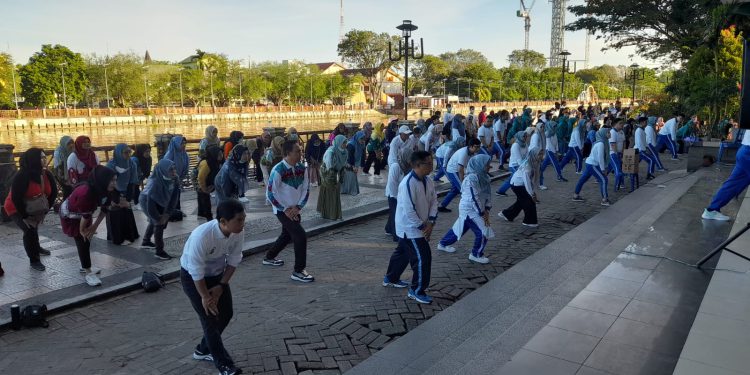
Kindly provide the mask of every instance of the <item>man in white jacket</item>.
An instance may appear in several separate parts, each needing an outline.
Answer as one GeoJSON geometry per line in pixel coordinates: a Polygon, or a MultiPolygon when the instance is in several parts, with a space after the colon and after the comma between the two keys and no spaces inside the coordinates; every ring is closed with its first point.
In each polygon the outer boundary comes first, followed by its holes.
{"type": "Polygon", "coordinates": [[[412,170],[405,176],[399,185],[398,192],[395,225],[396,234],[399,238],[399,243],[390,259],[388,268],[383,280],[383,287],[405,288],[410,286],[406,297],[427,305],[432,302],[432,298],[425,293],[430,281],[431,267],[431,250],[429,242],[437,216],[437,198],[433,183],[428,177],[433,168],[432,156],[427,151],[418,151],[411,154],[412,170]],[[411,264],[413,275],[411,285],[399,279],[408,264],[411,264]]]}

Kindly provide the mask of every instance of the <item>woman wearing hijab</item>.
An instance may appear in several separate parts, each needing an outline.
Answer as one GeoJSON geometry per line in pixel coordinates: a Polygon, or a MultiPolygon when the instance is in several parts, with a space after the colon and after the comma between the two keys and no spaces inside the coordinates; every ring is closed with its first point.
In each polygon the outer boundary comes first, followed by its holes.
{"type": "Polygon", "coordinates": [[[608,128],[603,128],[596,132],[596,141],[592,148],[591,154],[586,159],[586,168],[583,173],[576,186],[573,201],[582,202],[583,198],[579,195],[584,184],[592,175],[598,180],[600,191],[602,197],[601,206],[609,206],[610,202],[608,199],[608,180],[603,171],[606,170],[607,166],[605,155],[609,154],[608,145],[608,140],[610,133],[608,128]]]}
{"type": "Polygon", "coordinates": [[[80,136],[76,138],[74,145],[74,152],[69,155],[67,160],[68,176],[68,181],[73,186],[81,182],[87,181],[88,177],[95,167],[99,165],[99,159],[91,148],[91,139],[87,136],[80,136]]]}
{"type": "Polygon", "coordinates": [[[359,194],[359,187],[357,178],[358,168],[361,162],[361,159],[359,151],[364,145],[364,132],[359,131],[352,137],[349,140],[346,147],[348,156],[347,160],[347,164],[343,170],[342,174],[341,193],[355,196],[359,194]]]}
{"type": "Polygon", "coordinates": [[[96,166],[91,172],[87,182],[76,187],[68,198],[61,204],[60,211],[61,223],[63,232],[75,241],[81,266],[80,273],[84,274],[86,283],[90,286],[101,286],[101,280],[96,276],[102,270],[92,267],[90,251],[91,240],[102,220],[106,217],[108,209],[111,204],[110,195],[114,190],[117,176],[115,171],[105,166],[96,166]],[[98,208],[100,212],[95,221],[91,219],[98,208]]]}
{"type": "Polygon", "coordinates": [[[30,148],[20,157],[20,168],[13,178],[10,191],[5,200],[4,207],[6,213],[23,232],[23,245],[30,262],[31,268],[40,271],[44,271],[45,267],[40,260],[40,255],[50,255],[50,251],[42,248],[39,242],[38,228],[45,218],[46,214],[53,205],[57,196],[57,187],[53,174],[46,170],[47,160],[43,150],[39,148],[30,148]]]}
{"type": "Polygon", "coordinates": [[[576,174],[580,174],[582,172],[583,164],[583,157],[582,150],[584,145],[583,140],[585,136],[585,120],[580,120],[578,121],[574,118],[573,118],[571,134],[567,152],[559,164],[561,173],[566,165],[575,158],[576,168],[576,174]]]}
{"type": "Polygon", "coordinates": [[[540,168],[540,185],[544,186],[544,171],[550,163],[554,168],[557,175],[557,181],[562,182],[568,182],[562,175],[562,170],[558,162],[557,152],[558,152],[557,122],[553,121],[549,121],[546,125],[546,135],[545,150],[546,148],[545,156],[540,168]]]}
{"type": "Polygon", "coordinates": [[[197,191],[198,211],[197,216],[202,217],[209,221],[213,220],[213,216],[212,211],[210,195],[215,189],[214,184],[215,179],[221,167],[221,163],[223,160],[223,153],[217,145],[210,145],[206,150],[205,157],[200,160],[198,167],[198,172],[197,181],[198,187],[197,191]]]}
{"type": "Polygon", "coordinates": [[[126,241],[133,243],[139,235],[131,205],[134,198],[134,192],[138,183],[138,169],[137,165],[131,158],[131,150],[126,144],[120,143],[115,146],[113,159],[106,166],[116,172],[117,178],[115,188],[110,198],[113,203],[109,210],[107,217],[107,237],[114,245],[119,245],[126,241]]]}
{"type": "Polygon", "coordinates": [[[272,142],[272,138],[269,131],[263,131],[260,137],[255,138],[255,142],[256,144],[254,149],[251,154],[251,159],[255,166],[255,170],[256,180],[262,188],[265,184],[264,182],[267,177],[260,162],[262,157],[264,154],[266,149],[270,147],[272,142]]]}
{"type": "Polygon", "coordinates": [[[298,142],[302,141],[299,137],[298,132],[295,127],[290,127],[287,129],[287,133],[286,140],[298,142]]]}
{"type": "Polygon", "coordinates": [[[171,221],[180,221],[186,216],[181,210],[180,198],[181,194],[181,181],[188,177],[189,167],[189,156],[185,150],[186,144],[184,137],[180,136],[176,136],[171,139],[169,147],[163,158],[173,162],[177,175],[177,187],[178,191],[177,196],[177,201],[174,212],[172,214],[171,221]]]}
{"type": "Polygon", "coordinates": [[[219,202],[231,199],[236,199],[246,190],[245,186],[248,163],[250,157],[248,149],[242,145],[237,145],[232,150],[229,157],[222,166],[217,174],[214,182],[214,186],[219,202]]]}
{"type": "Polygon", "coordinates": [[[244,134],[240,131],[232,131],[230,134],[229,139],[225,142],[223,148],[225,161],[229,159],[229,155],[232,150],[235,146],[240,144],[240,141],[244,138],[244,134]]]}
{"type": "Polygon", "coordinates": [[[149,222],[140,248],[156,248],[155,255],[158,259],[168,260],[173,257],[164,250],[164,243],[163,234],[166,227],[179,199],[179,183],[175,163],[168,159],[164,158],[158,162],[154,169],[153,173],[140,196],[140,204],[149,222]],[[153,235],[155,242],[150,241],[153,235]]]}
{"type": "Polygon", "coordinates": [[[384,124],[380,123],[376,128],[366,147],[367,153],[367,157],[363,169],[364,174],[369,174],[370,167],[374,165],[374,175],[379,177],[381,169],[384,167],[383,151],[385,144],[384,124]]]}
{"type": "Polygon", "coordinates": [[[516,196],[516,200],[514,204],[498,213],[498,216],[507,221],[513,221],[523,210],[524,214],[523,225],[531,227],[538,227],[538,223],[536,207],[538,187],[534,182],[539,171],[537,166],[545,152],[540,148],[530,148],[510,179],[512,189],[516,196]]]}
{"type": "Polygon", "coordinates": [[[53,156],[53,174],[57,180],[57,182],[60,186],[63,194],[63,200],[69,196],[73,188],[69,181],[67,161],[75,146],[73,139],[69,136],[63,136],[60,140],[58,147],[55,150],[53,156]]]}
{"type": "Polygon", "coordinates": [[[342,135],[338,135],[334,138],[332,146],[328,148],[323,157],[323,162],[321,166],[321,182],[317,205],[317,210],[323,218],[333,220],[338,220],[342,219],[341,197],[341,188],[339,180],[342,170],[346,167],[348,155],[346,147],[346,138],[342,135]]]}
{"type": "Polygon", "coordinates": [[[385,232],[390,235],[391,235],[394,242],[398,242],[400,238],[396,235],[395,224],[395,217],[397,205],[398,188],[404,176],[408,174],[412,170],[411,161],[411,157],[414,151],[411,147],[402,149],[400,157],[397,163],[390,164],[388,171],[388,177],[385,191],[385,195],[388,201],[389,209],[389,216],[385,226],[385,232]]]}
{"type": "Polygon", "coordinates": [[[320,165],[321,165],[323,156],[327,148],[326,144],[321,140],[318,134],[312,134],[305,148],[305,159],[307,162],[307,167],[308,177],[311,186],[318,186],[320,182],[320,165]]]}
{"type": "Polygon", "coordinates": [[[507,196],[507,190],[511,188],[512,184],[511,183],[513,175],[517,170],[519,165],[524,159],[528,151],[527,143],[528,135],[527,131],[517,131],[513,137],[514,141],[511,147],[509,162],[509,170],[512,174],[506,180],[496,193],[496,195],[503,196],[507,196]]]}
{"type": "Polygon", "coordinates": [[[459,136],[457,139],[447,141],[438,148],[435,153],[438,172],[434,175],[433,181],[439,181],[442,177],[446,175],[446,169],[447,163],[455,152],[465,146],[465,139],[459,136]]]}
{"type": "Polygon", "coordinates": [[[214,125],[209,125],[205,130],[205,137],[200,141],[198,155],[199,159],[205,157],[205,153],[207,148],[212,145],[219,147],[220,145],[220,141],[218,137],[218,130],[214,125]]]}
{"type": "Polygon", "coordinates": [[[329,146],[333,144],[333,142],[338,135],[342,135],[346,136],[347,132],[346,125],[343,123],[338,123],[336,128],[335,128],[333,132],[331,132],[329,136],[328,143],[329,146]]]}
{"type": "Polygon", "coordinates": [[[459,215],[453,226],[439,242],[437,249],[450,253],[457,251],[451,245],[457,242],[470,229],[476,237],[468,260],[482,264],[489,264],[489,259],[483,255],[489,237],[495,237],[490,227],[489,218],[491,192],[489,172],[491,157],[485,154],[472,156],[468,163],[466,175],[462,183],[461,199],[459,205],[459,215]]]}
{"type": "Polygon", "coordinates": [[[150,144],[137,144],[135,148],[135,155],[130,158],[137,165],[137,180],[136,185],[133,190],[133,205],[138,205],[140,192],[144,185],[144,181],[150,176],[152,167],[151,148],[150,144]]]}

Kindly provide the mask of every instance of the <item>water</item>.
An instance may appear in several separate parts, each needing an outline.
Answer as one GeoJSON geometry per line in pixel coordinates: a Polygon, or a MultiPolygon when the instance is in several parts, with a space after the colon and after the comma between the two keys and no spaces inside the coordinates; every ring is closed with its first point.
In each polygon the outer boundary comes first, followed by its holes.
{"type": "MultiPolygon", "coordinates": [[[[198,140],[204,137],[207,125],[213,125],[219,128],[219,137],[227,137],[232,130],[240,130],[246,135],[260,134],[264,127],[270,126],[268,121],[243,121],[241,122],[188,122],[168,124],[128,125],[71,128],[10,130],[0,130],[0,144],[15,144],[14,152],[21,152],[31,147],[39,147],[45,149],[52,149],[58,146],[61,136],[68,135],[75,139],[79,135],[87,135],[91,138],[93,147],[112,146],[118,143],[125,143],[129,144],[144,143],[153,144],[155,134],[169,133],[185,135],[189,140],[198,140]]],[[[274,127],[294,127],[299,131],[328,130],[332,129],[340,122],[348,122],[348,119],[334,118],[322,118],[320,119],[288,120],[279,120],[269,123],[274,127]]],[[[365,121],[378,122],[387,122],[387,117],[383,116],[359,116],[351,119],[352,122],[364,123],[365,121]]]]}

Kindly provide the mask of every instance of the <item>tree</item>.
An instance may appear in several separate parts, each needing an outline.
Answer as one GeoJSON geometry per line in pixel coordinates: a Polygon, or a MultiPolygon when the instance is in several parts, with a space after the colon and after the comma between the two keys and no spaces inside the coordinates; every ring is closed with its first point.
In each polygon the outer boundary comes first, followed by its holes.
{"type": "Polygon", "coordinates": [[[20,70],[21,84],[24,96],[30,105],[45,107],[51,104],[62,104],[64,98],[70,104],[83,100],[88,83],[85,71],[86,66],[82,56],[61,45],[43,45],[40,52],[36,52],[20,70]],[[63,74],[65,81],[64,91],[62,80],[63,74]]]}
{"type": "Polygon", "coordinates": [[[629,46],[635,47],[640,55],[649,59],[656,60],[661,58],[687,60],[703,42],[705,27],[713,10],[720,5],[720,0],[642,0],[635,6],[630,2],[618,0],[589,1],[582,5],[570,6],[569,10],[577,17],[576,21],[570,24],[566,28],[573,31],[582,30],[590,30],[599,38],[603,38],[610,48],[619,49],[629,46]]]}
{"type": "Polygon", "coordinates": [[[544,54],[531,50],[514,50],[508,57],[508,59],[510,66],[515,67],[531,69],[537,72],[547,66],[547,60],[544,54]]]}
{"type": "Polygon", "coordinates": [[[398,65],[389,59],[389,41],[397,45],[399,38],[385,33],[377,34],[371,31],[358,30],[354,29],[346,33],[343,39],[338,45],[338,54],[346,61],[350,63],[359,69],[363,69],[363,75],[369,82],[369,94],[371,106],[377,104],[379,100],[386,71],[398,65]]]}
{"type": "MultiPolygon", "coordinates": [[[[11,70],[16,68],[13,63],[12,57],[8,54],[4,53],[0,53],[0,108],[5,109],[15,109],[15,101],[13,80],[14,74],[11,70]]],[[[16,84],[16,91],[20,90],[19,74],[15,74],[16,84]]]]}
{"type": "Polygon", "coordinates": [[[414,60],[413,64],[410,70],[410,86],[409,91],[412,92],[416,86],[425,90],[429,88],[434,91],[439,88],[439,89],[442,94],[442,84],[441,82],[449,76],[450,71],[447,63],[438,57],[433,55],[425,55],[422,59],[414,60]]]}
{"type": "Polygon", "coordinates": [[[460,49],[456,52],[447,52],[440,55],[440,59],[446,62],[450,71],[460,75],[469,65],[476,64],[491,64],[487,58],[480,52],[472,49],[460,49]]]}
{"type": "Polygon", "coordinates": [[[87,58],[87,76],[95,98],[106,98],[106,93],[104,75],[105,63],[107,70],[107,84],[112,101],[111,105],[117,107],[126,107],[131,106],[136,103],[142,103],[145,105],[144,71],[142,63],[142,57],[131,52],[126,54],[120,53],[114,55],[110,57],[104,57],[92,55],[87,58]]]}

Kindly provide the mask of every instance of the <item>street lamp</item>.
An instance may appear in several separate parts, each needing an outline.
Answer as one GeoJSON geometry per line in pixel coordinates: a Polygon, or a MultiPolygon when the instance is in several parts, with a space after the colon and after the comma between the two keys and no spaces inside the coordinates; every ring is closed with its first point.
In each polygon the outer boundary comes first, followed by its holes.
{"type": "Polygon", "coordinates": [[[565,75],[567,72],[569,68],[569,62],[567,62],[567,58],[572,54],[567,51],[568,50],[564,50],[559,53],[559,55],[562,59],[561,70],[562,74],[561,85],[560,102],[564,101],[565,91],[565,75]]]}
{"type": "Polygon", "coordinates": [[[413,40],[409,41],[412,32],[418,28],[416,25],[412,24],[411,20],[404,20],[402,24],[396,27],[398,29],[402,31],[402,37],[404,41],[403,46],[400,39],[397,52],[397,56],[395,58],[393,55],[391,42],[389,40],[389,59],[392,61],[400,61],[403,57],[405,60],[404,71],[405,75],[404,84],[404,120],[408,120],[408,68],[409,58],[418,59],[422,59],[424,55],[423,40],[420,38],[419,54],[417,54],[413,40]]]}
{"type": "Polygon", "coordinates": [[[631,70],[629,75],[626,76],[626,80],[632,80],[632,92],[631,107],[635,106],[636,90],[636,84],[638,80],[645,80],[645,70],[640,68],[639,65],[634,63],[630,66],[631,70]]]}
{"type": "Polygon", "coordinates": [[[109,63],[108,60],[108,56],[104,65],[104,72],[105,88],[105,92],[107,105],[107,109],[110,109],[110,96],[109,94],[108,85],[107,68],[109,63]]]}
{"type": "Polygon", "coordinates": [[[184,108],[183,89],[182,74],[184,70],[184,68],[180,68],[179,71],[179,82],[180,94],[181,108],[184,108]]]}
{"type": "Polygon", "coordinates": [[[61,74],[63,90],[64,108],[67,109],[67,103],[66,92],[65,83],[64,68],[67,64],[67,62],[63,62],[58,64],[61,68],[61,74]]]}
{"type": "Polygon", "coordinates": [[[18,97],[16,82],[15,73],[16,68],[15,64],[12,60],[12,57],[10,63],[11,64],[11,68],[13,84],[14,96],[14,101],[17,113],[20,116],[19,108],[18,103],[19,102],[18,97]]]}
{"type": "Polygon", "coordinates": [[[143,74],[144,82],[144,90],[145,94],[146,110],[150,109],[149,99],[148,90],[148,83],[147,76],[148,66],[143,66],[144,72],[144,76],[143,74]]]}

